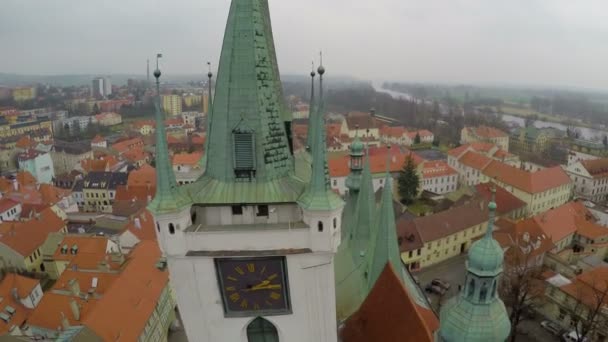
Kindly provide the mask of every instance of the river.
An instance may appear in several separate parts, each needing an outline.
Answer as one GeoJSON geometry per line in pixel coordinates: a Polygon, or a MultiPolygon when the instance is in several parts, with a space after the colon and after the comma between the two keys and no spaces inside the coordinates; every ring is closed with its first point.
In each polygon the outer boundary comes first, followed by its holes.
{"type": "MultiPolygon", "coordinates": [[[[569,126],[580,132],[580,139],[598,142],[602,141],[604,136],[608,135],[607,131],[585,127],[579,126],[569,126]]],[[[382,82],[375,82],[371,84],[377,92],[381,92],[389,94],[394,98],[409,100],[413,98],[410,94],[386,89],[382,88],[382,82]]],[[[560,123],[540,120],[536,120],[534,124],[535,127],[540,128],[554,128],[565,132],[569,127],[560,123]]],[[[524,118],[507,114],[502,114],[501,117],[505,122],[523,127],[526,123],[524,118]]]]}

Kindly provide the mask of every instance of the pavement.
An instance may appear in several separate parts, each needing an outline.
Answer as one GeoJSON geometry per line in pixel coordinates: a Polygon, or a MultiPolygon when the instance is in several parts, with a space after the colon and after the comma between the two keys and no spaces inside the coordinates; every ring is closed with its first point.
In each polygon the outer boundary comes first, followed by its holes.
{"type": "Polygon", "coordinates": [[[168,342],[188,342],[188,339],[186,335],[179,311],[178,309],[176,312],[176,318],[179,322],[178,327],[172,328],[169,330],[168,337],[168,342]]]}

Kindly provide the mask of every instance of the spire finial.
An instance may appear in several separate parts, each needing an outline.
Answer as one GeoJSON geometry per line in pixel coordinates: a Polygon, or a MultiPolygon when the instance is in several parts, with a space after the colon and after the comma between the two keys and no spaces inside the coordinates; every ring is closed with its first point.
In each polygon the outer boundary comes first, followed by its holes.
{"type": "Polygon", "coordinates": [[[161,75],[161,72],[159,68],[159,59],[162,58],[162,54],[160,53],[158,53],[156,57],[156,68],[154,72],[154,76],[156,79],[157,87],[159,83],[159,79],[161,75]]]}
{"type": "Polygon", "coordinates": [[[495,200],[496,188],[495,184],[492,184],[491,193],[491,200],[489,204],[488,203],[489,214],[488,225],[486,233],[484,238],[492,239],[493,226],[495,221],[495,214],[497,207],[495,200]]]}
{"type": "Polygon", "coordinates": [[[323,65],[322,56],[322,52],[321,50],[319,54],[320,56],[320,64],[317,70],[317,71],[322,79],[323,74],[325,73],[325,69],[323,65]]]}
{"type": "Polygon", "coordinates": [[[207,74],[209,81],[212,78],[213,74],[211,71],[211,64],[208,60],[207,62],[208,70],[208,74],[207,74]]]}
{"type": "Polygon", "coordinates": [[[387,146],[387,155],[386,170],[388,176],[390,173],[391,155],[391,145],[390,142],[387,146]]]}

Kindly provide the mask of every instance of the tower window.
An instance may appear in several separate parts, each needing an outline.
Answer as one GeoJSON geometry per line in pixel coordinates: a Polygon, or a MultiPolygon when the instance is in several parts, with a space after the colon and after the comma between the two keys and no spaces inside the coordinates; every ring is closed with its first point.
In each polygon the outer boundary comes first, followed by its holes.
{"type": "Polygon", "coordinates": [[[475,282],[473,278],[471,278],[469,282],[469,286],[467,292],[467,297],[471,298],[473,296],[475,289],[475,282]]]}
{"type": "Polygon", "coordinates": [[[488,283],[484,282],[481,287],[480,292],[480,300],[481,302],[485,302],[486,301],[488,289],[487,284],[488,283]]]}
{"type": "Polygon", "coordinates": [[[236,177],[242,179],[250,179],[255,176],[255,140],[253,131],[239,129],[234,131],[233,132],[233,141],[234,153],[233,158],[235,174],[236,177]]]}
{"type": "Polygon", "coordinates": [[[256,214],[258,217],[263,216],[269,216],[269,210],[268,205],[258,205],[257,208],[257,214],[256,214]]]}
{"type": "Polygon", "coordinates": [[[323,222],[319,221],[317,226],[318,228],[318,232],[323,232],[324,228],[323,226],[323,222]]]}
{"type": "Polygon", "coordinates": [[[333,228],[336,229],[337,227],[337,218],[333,218],[333,228]]]}
{"type": "Polygon", "coordinates": [[[232,215],[242,215],[243,213],[243,207],[239,205],[233,205],[232,207],[231,205],[232,215]]]}
{"type": "Polygon", "coordinates": [[[174,227],[173,223],[169,223],[168,229],[169,227],[169,232],[172,236],[175,232],[175,225],[174,227]]]}
{"type": "Polygon", "coordinates": [[[157,225],[157,231],[160,232],[160,226],[158,222],[157,221],[156,227],[157,225]]]}

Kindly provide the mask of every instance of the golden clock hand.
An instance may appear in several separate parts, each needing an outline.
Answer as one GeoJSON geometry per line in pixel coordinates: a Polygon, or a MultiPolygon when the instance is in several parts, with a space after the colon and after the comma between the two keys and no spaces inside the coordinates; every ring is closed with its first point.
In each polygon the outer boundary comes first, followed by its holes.
{"type": "Polygon", "coordinates": [[[281,285],[277,284],[273,285],[268,285],[256,287],[252,288],[251,291],[264,290],[279,290],[281,287],[281,285]]]}

